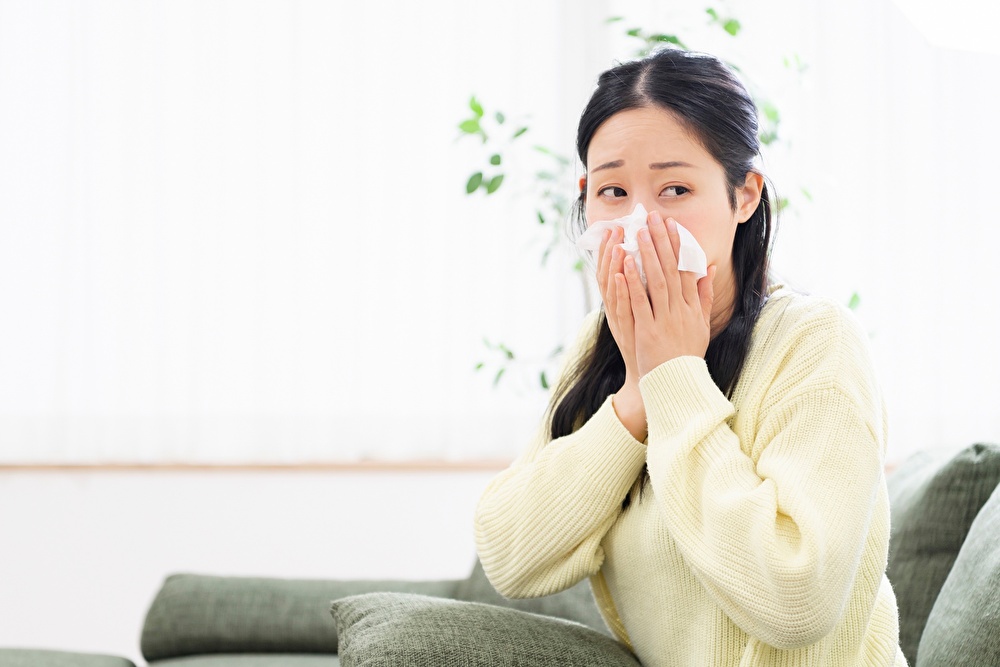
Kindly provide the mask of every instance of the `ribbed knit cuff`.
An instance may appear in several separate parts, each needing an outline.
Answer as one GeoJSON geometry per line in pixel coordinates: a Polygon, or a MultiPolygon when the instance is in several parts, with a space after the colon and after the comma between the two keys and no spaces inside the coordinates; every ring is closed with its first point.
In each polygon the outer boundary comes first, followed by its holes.
{"type": "Polygon", "coordinates": [[[644,444],[636,440],[620,421],[614,409],[610,395],[598,410],[580,429],[578,433],[590,451],[583,458],[583,465],[592,479],[601,480],[611,491],[624,493],[632,486],[645,463],[647,450],[644,444]]]}
{"type": "Polygon", "coordinates": [[[726,419],[734,412],[734,408],[712,379],[704,359],[693,356],[682,356],[663,363],[642,377],[639,384],[646,412],[650,443],[657,438],[671,435],[684,428],[692,426],[693,422],[705,420],[718,423],[726,419]]]}

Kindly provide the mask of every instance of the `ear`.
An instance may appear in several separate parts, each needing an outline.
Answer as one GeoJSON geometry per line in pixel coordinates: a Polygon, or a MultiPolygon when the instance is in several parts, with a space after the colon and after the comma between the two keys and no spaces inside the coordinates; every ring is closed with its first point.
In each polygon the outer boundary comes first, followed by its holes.
{"type": "Polygon", "coordinates": [[[764,185],[764,180],[762,174],[752,171],[747,173],[745,184],[737,189],[737,202],[738,206],[736,214],[737,220],[740,223],[746,222],[753,214],[760,202],[764,185]]]}

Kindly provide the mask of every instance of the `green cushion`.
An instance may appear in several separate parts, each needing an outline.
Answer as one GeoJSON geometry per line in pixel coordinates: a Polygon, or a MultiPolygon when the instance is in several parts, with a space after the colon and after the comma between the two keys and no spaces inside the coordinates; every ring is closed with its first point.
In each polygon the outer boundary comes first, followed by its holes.
{"type": "Polygon", "coordinates": [[[340,663],[337,655],[321,654],[286,654],[282,653],[266,654],[218,654],[191,656],[158,661],[151,663],[149,667],[339,667],[340,663]]]}
{"type": "Polygon", "coordinates": [[[595,603],[589,582],[585,580],[566,590],[555,594],[538,598],[524,599],[510,599],[503,596],[493,587],[486,576],[480,561],[477,559],[472,572],[469,577],[458,585],[455,597],[460,600],[493,604],[521,610],[532,613],[562,618],[580,623],[606,634],[611,635],[595,603]]]}
{"type": "Polygon", "coordinates": [[[997,667],[1000,663],[1000,486],[998,486],[973,523],[951,571],[940,592],[923,632],[917,656],[916,667],[941,667],[955,665],[966,667],[997,667]]]}
{"type": "Polygon", "coordinates": [[[209,653],[297,653],[332,654],[337,652],[337,631],[328,613],[331,600],[351,595],[375,591],[394,591],[415,592],[435,596],[452,596],[458,581],[374,581],[298,580],[177,574],[167,578],[154,600],[146,617],[141,638],[142,652],[147,661],[209,653]]]}
{"type": "Polygon", "coordinates": [[[0,649],[0,666],[5,667],[135,667],[133,662],[124,658],[106,655],[33,649],[0,649]]]}
{"type": "Polygon", "coordinates": [[[1000,445],[975,444],[945,459],[925,452],[911,457],[889,477],[891,528],[887,574],[893,586],[899,610],[900,646],[909,664],[915,664],[923,630],[939,592],[949,574],[974,519],[1000,480],[1000,445]]]}
{"type": "Polygon", "coordinates": [[[489,604],[432,598],[413,594],[372,593],[334,601],[332,609],[340,637],[340,658],[342,667],[445,667],[529,666],[548,667],[639,667],[639,663],[623,645],[608,636],[576,623],[489,604]]]}

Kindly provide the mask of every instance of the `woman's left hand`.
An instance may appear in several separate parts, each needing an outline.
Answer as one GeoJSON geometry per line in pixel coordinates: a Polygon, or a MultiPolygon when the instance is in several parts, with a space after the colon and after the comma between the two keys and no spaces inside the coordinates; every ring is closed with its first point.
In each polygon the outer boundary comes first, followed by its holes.
{"type": "Polygon", "coordinates": [[[635,263],[631,257],[625,257],[623,274],[616,274],[615,279],[618,299],[630,304],[634,322],[635,350],[639,376],[641,377],[661,364],[677,357],[690,355],[704,358],[710,339],[711,331],[710,326],[712,306],[714,298],[713,281],[716,271],[716,266],[708,267],[708,275],[698,280],[692,272],[678,270],[677,263],[680,241],[675,222],[671,218],[665,223],[658,212],[651,212],[648,221],[648,230],[639,231],[638,243],[648,286],[644,288],[635,263]]]}

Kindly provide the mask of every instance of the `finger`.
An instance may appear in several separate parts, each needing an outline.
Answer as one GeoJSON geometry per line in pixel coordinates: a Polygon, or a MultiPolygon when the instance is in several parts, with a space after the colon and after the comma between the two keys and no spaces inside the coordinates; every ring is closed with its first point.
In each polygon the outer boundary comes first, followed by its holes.
{"type": "Polygon", "coordinates": [[[611,235],[611,231],[605,230],[602,236],[602,241],[596,256],[597,262],[597,269],[596,274],[599,290],[603,296],[606,289],[606,275],[603,269],[605,262],[605,256],[609,240],[611,235]]]}
{"type": "Polygon", "coordinates": [[[676,226],[677,224],[673,218],[667,218],[664,222],[673,252],[675,258],[679,258],[680,248],[680,236],[676,226]]]}
{"type": "Polygon", "coordinates": [[[627,282],[629,299],[636,327],[650,326],[653,322],[653,315],[650,303],[633,258],[628,256],[624,261],[625,267],[625,277],[627,282]]]}
{"type": "Polygon", "coordinates": [[[637,235],[640,254],[646,278],[646,287],[654,318],[664,315],[669,311],[669,302],[667,284],[652,238],[648,230],[640,230],[637,235]]]}
{"type": "Polygon", "coordinates": [[[707,326],[711,327],[711,320],[712,308],[714,301],[714,281],[717,269],[714,265],[709,267],[707,275],[698,282],[698,291],[703,315],[707,326]]]}
{"type": "Polygon", "coordinates": [[[598,269],[598,282],[601,288],[602,297],[604,296],[609,288],[613,289],[612,275],[609,269],[611,265],[611,258],[615,248],[617,247],[617,236],[618,230],[617,228],[610,231],[607,243],[604,244],[604,248],[598,269]]]}
{"type": "Polygon", "coordinates": [[[680,271],[681,287],[682,295],[685,303],[690,306],[697,306],[699,303],[699,291],[698,284],[699,280],[696,274],[690,271],[680,271]]]}
{"type": "Polygon", "coordinates": [[[601,262],[605,253],[606,248],[611,235],[611,230],[603,230],[602,237],[596,257],[598,262],[599,267],[601,262]]]}
{"type": "Polygon", "coordinates": [[[650,233],[659,261],[666,285],[669,307],[679,306],[683,299],[681,292],[681,283],[677,268],[677,252],[671,242],[667,226],[658,212],[654,212],[651,216],[649,227],[650,233]]]}
{"type": "Polygon", "coordinates": [[[633,316],[631,311],[630,298],[628,290],[627,282],[623,274],[619,273],[615,275],[614,280],[618,320],[621,325],[622,334],[631,333],[633,322],[633,316]]]}

